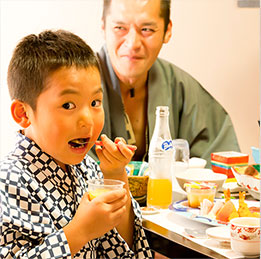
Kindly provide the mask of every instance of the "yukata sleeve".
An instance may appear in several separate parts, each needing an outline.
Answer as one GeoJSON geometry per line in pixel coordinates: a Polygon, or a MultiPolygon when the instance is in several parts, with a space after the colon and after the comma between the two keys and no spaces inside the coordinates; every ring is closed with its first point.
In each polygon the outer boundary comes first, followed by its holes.
{"type": "Polygon", "coordinates": [[[48,211],[42,206],[40,202],[35,199],[31,192],[37,192],[38,188],[34,185],[32,179],[26,182],[20,177],[19,169],[9,165],[1,164],[0,187],[1,208],[0,239],[0,258],[71,258],[69,246],[64,232],[62,228],[59,230],[55,227],[48,211]]]}
{"type": "Polygon", "coordinates": [[[191,156],[201,157],[207,160],[207,167],[211,167],[211,153],[221,151],[240,151],[236,134],[230,116],[218,101],[212,96],[197,82],[192,80],[187,83],[192,87],[184,87],[183,94],[179,97],[184,99],[182,110],[178,116],[180,118],[179,125],[179,138],[187,139],[190,145],[191,156]]]}
{"type": "Polygon", "coordinates": [[[134,259],[139,258],[153,258],[144,230],[142,226],[141,216],[141,212],[138,204],[136,200],[132,198],[132,203],[135,215],[134,224],[134,231],[133,246],[131,249],[125,241],[120,235],[115,228],[107,233],[99,239],[100,243],[99,245],[98,252],[99,256],[105,258],[130,258],[134,259]]]}

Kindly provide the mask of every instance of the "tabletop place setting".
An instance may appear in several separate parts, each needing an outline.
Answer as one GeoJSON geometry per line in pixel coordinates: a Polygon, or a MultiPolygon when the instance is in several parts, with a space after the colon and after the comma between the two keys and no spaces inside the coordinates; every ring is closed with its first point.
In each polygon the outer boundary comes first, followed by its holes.
{"type": "Polygon", "coordinates": [[[126,168],[128,174],[130,190],[133,196],[139,203],[141,208],[144,227],[147,235],[151,233],[157,236],[156,242],[160,242],[162,238],[168,239],[173,243],[178,243],[211,258],[260,258],[260,165],[259,156],[255,154],[260,150],[254,147],[252,149],[255,164],[249,164],[249,155],[233,151],[217,152],[211,153],[211,165],[207,167],[207,162],[204,158],[191,157],[188,141],[184,139],[176,139],[172,140],[168,123],[168,117],[169,111],[167,106],[158,106],[156,110],[156,122],[151,142],[149,148],[149,157],[148,162],[131,162],[126,168]]]}

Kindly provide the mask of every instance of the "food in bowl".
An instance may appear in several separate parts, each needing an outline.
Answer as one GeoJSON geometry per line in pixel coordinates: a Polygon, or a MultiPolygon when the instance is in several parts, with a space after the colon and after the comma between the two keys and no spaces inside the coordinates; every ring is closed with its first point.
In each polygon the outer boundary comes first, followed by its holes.
{"type": "Polygon", "coordinates": [[[250,165],[248,166],[247,166],[244,172],[244,174],[257,177],[259,176],[259,171],[256,169],[260,168],[258,166],[260,165],[250,165]]]}
{"type": "Polygon", "coordinates": [[[215,183],[203,182],[189,182],[184,184],[187,194],[188,202],[189,206],[193,208],[198,208],[205,198],[206,199],[213,202],[214,200],[217,185],[215,183]]]}
{"type": "Polygon", "coordinates": [[[208,182],[217,184],[217,191],[219,191],[222,187],[227,177],[225,174],[215,173],[212,170],[204,168],[189,168],[191,169],[187,169],[185,172],[178,174],[175,175],[176,178],[178,183],[183,190],[185,190],[184,184],[187,182],[195,181],[196,182],[208,182]]]}
{"type": "Polygon", "coordinates": [[[131,193],[134,198],[145,196],[147,195],[147,188],[149,176],[128,176],[129,190],[130,188],[131,193]]]}
{"type": "Polygon", "coordinates": [[[241,166],[235,166],[231,168],[235,178],[236,178],[238,184],[243,187],[246,188],[253,197],[254,198],[260,200],[260,165],[258,164],[255,164],[246,166],[239,167],[241,166]],[[256,168],[254,169],[258,171],[258,174],[250,175],[249,174],[247,171],[250,167],[256,168]]]}

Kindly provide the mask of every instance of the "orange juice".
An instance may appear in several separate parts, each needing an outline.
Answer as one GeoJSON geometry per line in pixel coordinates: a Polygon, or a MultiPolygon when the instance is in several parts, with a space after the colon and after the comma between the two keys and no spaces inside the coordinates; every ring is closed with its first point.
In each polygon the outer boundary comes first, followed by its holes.
{"type": "Polygon", "coordinates": [[[110,191],[110,189],[104,189],[100,188],[102,189],[97,189],[90,191],[89,190],[89,194],[90,200],[91,200],[100,195],[103,193],[110,191]]]}
{"type": "Polygon", "coordinates": [[[171,204],[172,200],[172,183],[170,179],[157,179],[149,178],[148,184],[147,197],[147,206],[150,206],[158,208],[166,209],[171,204]]]}

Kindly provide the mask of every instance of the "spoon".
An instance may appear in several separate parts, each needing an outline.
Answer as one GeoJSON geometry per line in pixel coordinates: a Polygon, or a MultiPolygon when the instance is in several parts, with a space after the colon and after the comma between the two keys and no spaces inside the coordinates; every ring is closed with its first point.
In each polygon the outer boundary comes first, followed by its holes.
{"type": "MultiPolygon", "coordinates": [[[[103,147],[104,146],[102,141],[101,140],[97,140],[95,143],[95,145],[103,147]]],[[[127,145],[129,146],[127,146],[131,151],[135,151],[136,150],[136,146],[127,145]]],[[[115,142],[116,146],[120,140],[116,141],[115,142]]]]}
{"type": "Polygon", "coordinates": [[[207,238],[207,235],[205,229],[192,229],[186,228],[184,229],[186,233],[192,237],[199,238],[207,238]]]}

